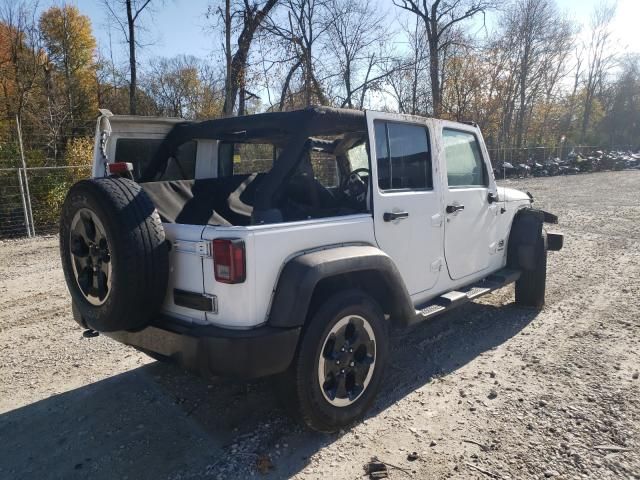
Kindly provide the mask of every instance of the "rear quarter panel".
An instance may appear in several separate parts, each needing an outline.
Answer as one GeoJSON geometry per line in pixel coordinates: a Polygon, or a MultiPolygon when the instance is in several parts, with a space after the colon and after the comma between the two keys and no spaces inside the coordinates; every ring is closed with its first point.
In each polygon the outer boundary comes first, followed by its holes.
{"type": "Polygon", "coordinates": [[[202,239],[208,241],[218,238],[241,238],[245,241],[247,273],[246,281],[240,284],[225,284],[217,282],[214,277],[213,260],[209,258],[203,260],[204,288],[206,294],[216,295],[218,304],[218,314],[207,314],[207,320],[211,323],[229,328],[251,328],[266,322],[275,288],[282,268],[288,260],[307,251],[345,244],[362,244],[375,245],[373,230],[373,219],[370,213],[346,216],[287,223],[244,227],[217,227],[209,226],[204,229],[202,239]]]}

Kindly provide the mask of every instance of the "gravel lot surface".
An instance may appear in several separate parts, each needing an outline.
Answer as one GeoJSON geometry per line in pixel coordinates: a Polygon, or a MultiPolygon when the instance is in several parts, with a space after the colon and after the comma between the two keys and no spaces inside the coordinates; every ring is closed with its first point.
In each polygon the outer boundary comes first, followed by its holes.
{"type": "Polygon", "coordinates": [[[640,171],[628,171],[502,182],[532,192],[538,205],[559,215],[566,248],[549,254],[547,306],[540,313],[513,306],[513,288],[508,288],[412,330],[395,333],[387,383],[368,419],[338,435],[319,435],[300,428],[279,408],[268,379],[250,383],[200,379],[102,337],[85,339],[71,318],[70,303],[59,263],[57,237],[0,242],[0,478],[182,479],[203,478],[317,478],[356,479],[364,476],[363,465],[374,456],[399,468],[389,468],[389,478],[640,478],[640,171]],[[408,461],[411,452],[417,452],[417,459],[408,461]]]}

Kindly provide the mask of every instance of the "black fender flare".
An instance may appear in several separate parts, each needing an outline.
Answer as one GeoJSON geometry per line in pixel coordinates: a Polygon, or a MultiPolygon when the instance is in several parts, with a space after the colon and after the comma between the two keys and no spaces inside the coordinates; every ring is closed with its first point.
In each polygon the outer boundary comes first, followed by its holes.
{"type": "Polygon", "coordinates": [[[516,214],[513,221],[509,235],[507,253],[507,264],[509,268],[529,270],[533,270],[536,266],[535,259],[535,255],[536,251],[535,247],[538,240],[543,234],[543,225],[547,212],[531,208],[522,208],[516,214]]]}
{"type": "Polygon", "coordinates": [[[378,248],[366,245],[337,246],[336,247],[304,253],[289,260],[283,268],[276,286],[267,324],[276,327],[296,327],[304,324],[317,286],[323,281],[330,282],[335,279],[336,286],[342,278],[357,278],[369,286],[363,289],[368,290],[393,321],[409,319],[415,312],[411,299],[400,274],[392,259],[378,248]]]}

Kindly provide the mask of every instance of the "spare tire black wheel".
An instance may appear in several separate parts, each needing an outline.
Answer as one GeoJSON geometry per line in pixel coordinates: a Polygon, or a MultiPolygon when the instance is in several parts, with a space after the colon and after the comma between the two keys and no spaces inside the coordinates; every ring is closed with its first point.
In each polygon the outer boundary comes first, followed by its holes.
{"type": "Polygon", "coordinates": [[[150,199],[137,183],[129,179],[117,177],[107,177],[80,181],[72,186],[63,204],[60,223],[60,252],[65,279],[73,301],[87,326],[98,331],[136,330],[145,327],[160,308],[165,295],[168,279],[168,248],[163,227],[158,213],[150,199]]]}

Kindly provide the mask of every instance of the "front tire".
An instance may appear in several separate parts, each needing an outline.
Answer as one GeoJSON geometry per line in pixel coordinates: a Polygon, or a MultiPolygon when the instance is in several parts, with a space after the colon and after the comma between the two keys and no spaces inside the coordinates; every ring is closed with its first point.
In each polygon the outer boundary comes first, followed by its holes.
{"type": "Polygon", "coordinates": [[[383,378],[388,355],[388,325],[378,304],[369,296],[357,289],[330,296],[313,316],[304,333],[292,365],[281,381],[281,394],[288,396],[285,403],[293,404],[302,420],[311,429],[323,432],[334,432],[350,424],[364,415],[374,400],[383,378]]]}
{"type": "Polygon", "coordinates": [[[538,309],[540,309],[544,306],[545,298],[546,281],[547,249],[546,234],[543,229],[534,247],[534,262],[533,269],[524,269],[520,278],[516,281],[515,288],[515,300],[517,305],[538,309]]]}

